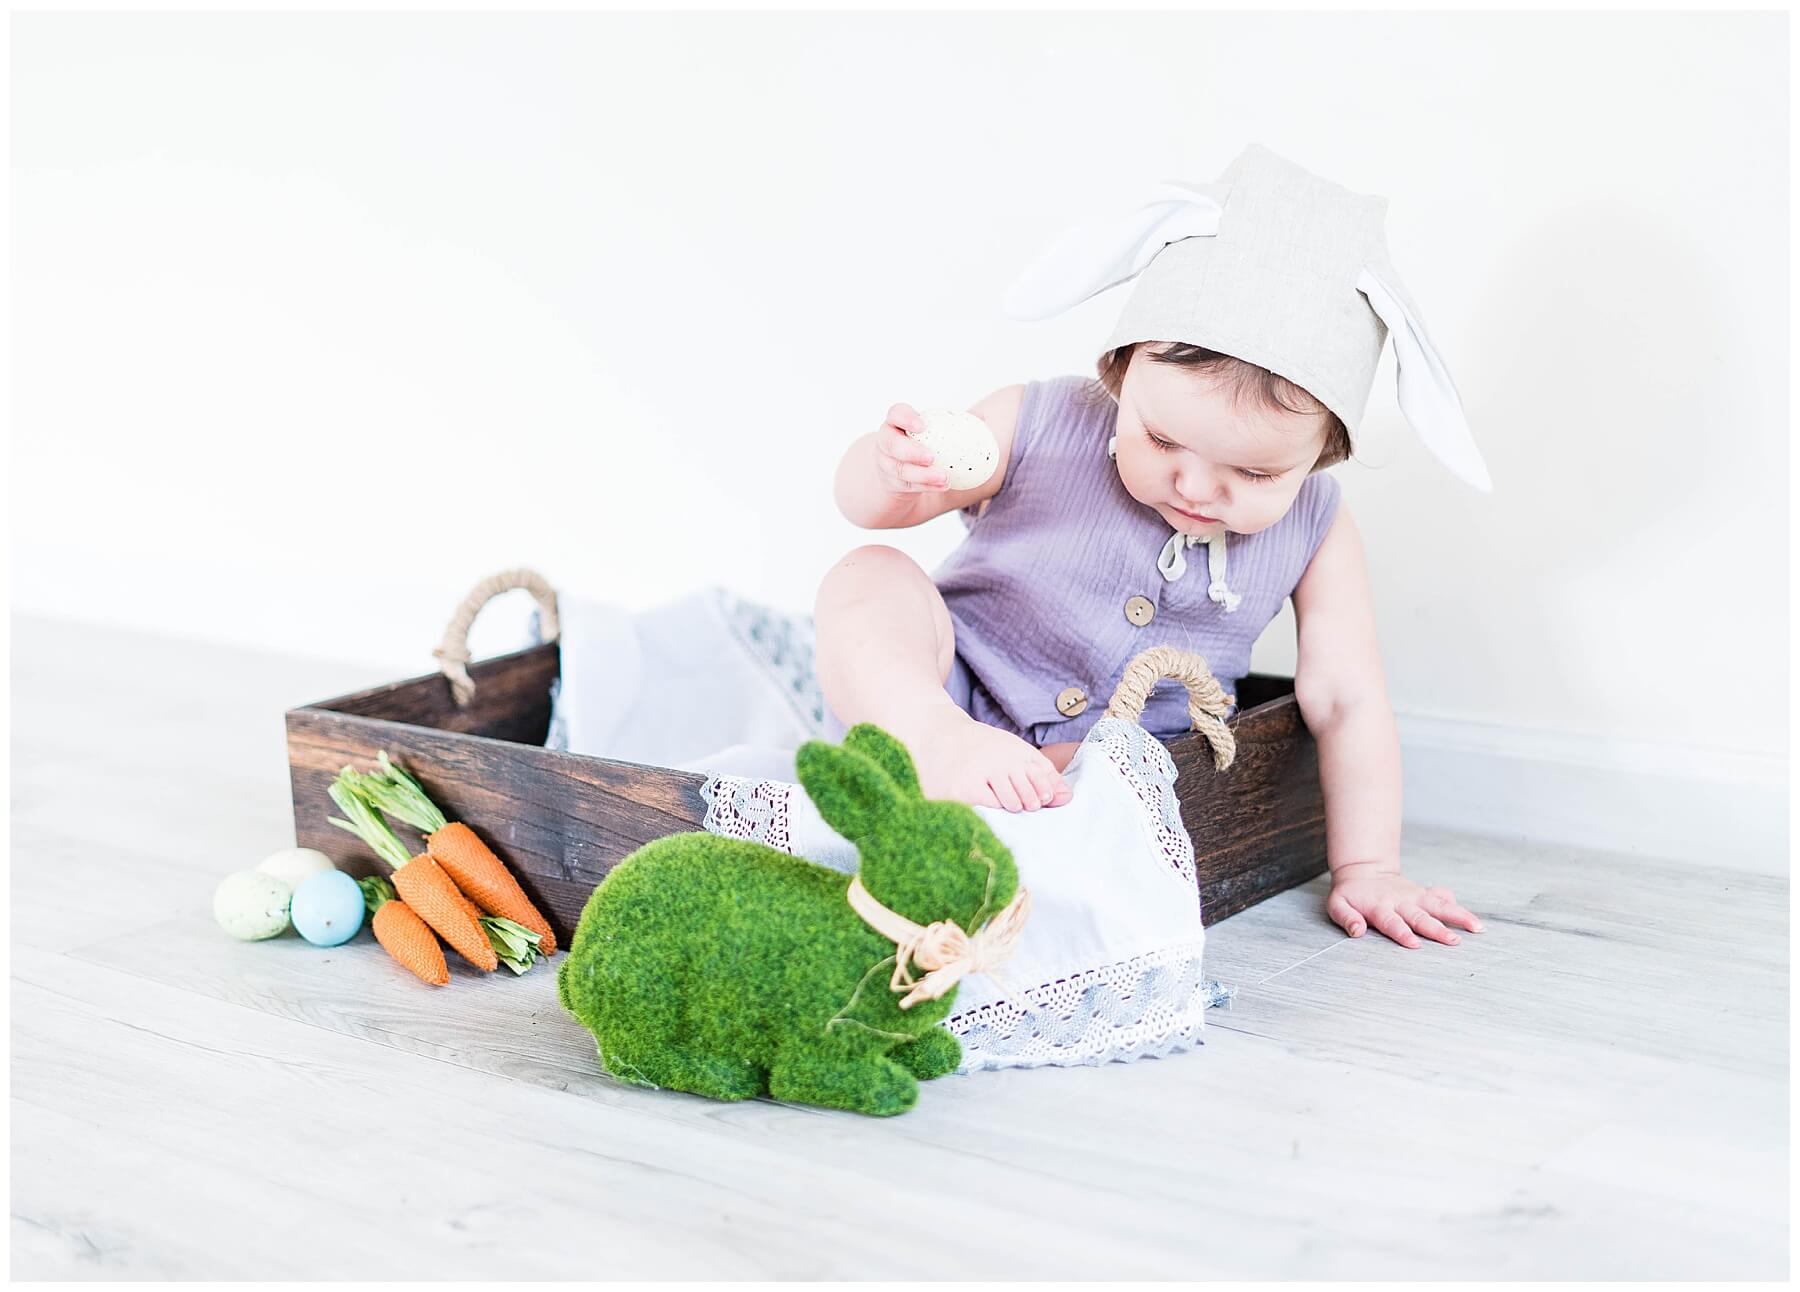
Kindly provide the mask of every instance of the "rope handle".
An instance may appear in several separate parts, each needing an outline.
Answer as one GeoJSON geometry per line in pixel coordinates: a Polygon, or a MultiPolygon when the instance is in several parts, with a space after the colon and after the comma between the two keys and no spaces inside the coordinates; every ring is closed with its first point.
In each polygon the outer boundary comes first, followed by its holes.
{"type": "Polygon", "coordinates": [[[1166,678],[1182,682],[1189,692],[1189,712],[1193,729],[1199,730],[1211,744],[1216,769],[1225,770],[1235,758],[1235,737],[1223,717],[1236,698],[1225,693],[1202,656],[1166,645],[1146,649],[1133,658],[1127,666],[1104,715],[1138,722],[1155,684],[1166,678]]]}
{"type": "Polygon", "coordinates": [[[460,603],[447,625],[441,643],[432,653],[439,661],[440,671],[448,678],[457,707],[468,707],[476,688],[466,668],[470,658],[467,643],[468,633],[476,617],[490,600],[509,591],[522,588],[530,592],[539,610],[541,636],[544,642],[555,641],[560,632],[555,591],[543,577],[534,571],[522,568],[499,572],[477,583],[460,603]]]}

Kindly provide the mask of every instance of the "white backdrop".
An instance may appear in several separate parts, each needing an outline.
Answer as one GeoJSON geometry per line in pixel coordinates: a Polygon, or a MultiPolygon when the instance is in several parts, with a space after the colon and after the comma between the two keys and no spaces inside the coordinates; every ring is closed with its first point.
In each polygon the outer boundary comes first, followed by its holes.
{"type": "MultiPolygon", "coordinates": [[[[1128,288],[1042,324],[1013,324],[998,309],[1003,288],[1046,236],[1159,178],[1210,179],[1251,139],[1351,188],[1388,196],[1391,253],[1453,371],[1497,486],[1482,497],[1439,468],[1397,416],[1387,355],[1356,462],[1335,469],[1366,538],[1391,695],[1409,738],[1561,750],[1563,759],[1775,784],[1787,754],[1788,186],[1787,15],[1601,14],[332,14],[14,15],[12,56],[13,590],[14,608],[421,671],[464,588],[491,570],[528,563],[570,594],[647,607],[713,582],[802,611],[829,564],[858,541],[891,541],[931,568],[962,535],[955,518],[875,536],[850,527],[830,500],[837,457],[895,401],[959,407],[1011,382],[1088,370],[1128,288]]],[[[1292,669],[1292,621],[1285,613],[1256,648],[1259,669],[1292,669]]],[[[477,650],[512,644],[522,604],[478,627],[477,650]]]]}

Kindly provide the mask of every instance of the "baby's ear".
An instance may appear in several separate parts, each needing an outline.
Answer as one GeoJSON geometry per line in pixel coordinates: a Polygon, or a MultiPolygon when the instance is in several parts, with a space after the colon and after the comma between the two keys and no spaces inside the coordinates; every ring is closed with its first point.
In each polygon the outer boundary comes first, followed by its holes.
{"type": "Polygon", "coordinates": [[[886,772],[903,795],[922,801],[923,797],[914,764],[906,747],[896,738],[878,726],[870,723],[859,723],[847,732],[842,746],[847,750],[852,750],[872,760],[886,772]]]}
{"type": "Polygon", "coordinates": [[[843,837],[860,845],[863,840],[876,836],[887,819],[897,812],[905,800],[886,770],[861,753],[819,741],[807,741],[796,752],[797,773],[801,783],[826,822],[843,837]]]}

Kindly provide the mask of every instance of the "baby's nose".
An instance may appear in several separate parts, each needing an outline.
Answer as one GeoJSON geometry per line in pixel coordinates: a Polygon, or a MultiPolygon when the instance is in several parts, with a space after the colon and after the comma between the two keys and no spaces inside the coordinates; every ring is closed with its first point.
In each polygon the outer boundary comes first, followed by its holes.
{"type": "Polygon", "coordinates": [[[1208,495],[1213,487],[1213,470],[1203,462],[1195,462],[1191,452],[1187,460],[1175,469],[1175,484],[1180,484],[1184,497],[1192,498],[1197,502],[1208,495]]]}
{"type": "Polygon", "coordinates": [[[1207,471],[1187,465],[1178,475],[1177,488],[1182,497],[1193,502],[1195,510],[1205,511],[1207,506],[1216,502],[1216,482],[1207,471]]]}

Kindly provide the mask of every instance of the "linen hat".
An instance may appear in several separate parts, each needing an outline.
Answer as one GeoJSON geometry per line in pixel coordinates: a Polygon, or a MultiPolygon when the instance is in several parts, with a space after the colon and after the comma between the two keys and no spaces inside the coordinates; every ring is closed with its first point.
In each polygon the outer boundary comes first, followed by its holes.
{"type": "Polygon", "coordinates": [[[1383,227],[1387,199],[1353,192],[1278,156],[1261,144],[1250,144],[1213,183],[1162,182],[1141,203],[1072,227],[1053,239],[1011,286],[1004,300],[1006,314],[1021,321],[1048,318],[1128,279],[1138,280],[1101,355],[1138,341],[1182,342],[1251,362],[1298,384],[1341,419],[1355,442],[1387,336],[1394,340],[1399,408],[1424,443],[1454,474],[1482,492],[1492,491],[1490,475],[1467,424],[1460,397],[1413,301],[1389,261],[1383,227]]]}

